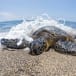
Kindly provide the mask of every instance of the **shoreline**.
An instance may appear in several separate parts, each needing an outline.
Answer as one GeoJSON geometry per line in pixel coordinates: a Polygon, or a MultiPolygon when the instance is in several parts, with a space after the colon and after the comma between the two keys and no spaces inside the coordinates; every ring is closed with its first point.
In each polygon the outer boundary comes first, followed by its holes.
{"type": "Polygon", "coordinates": [[[6,50],[2,51],[0,49],[0,76],[75,76],[76,74],[76,56],[67,55],[58,53],[52,49],[49,50],[51,51],[45,52],[43,54],[36,56],[32,56],[27,53],[27,51],[22,50],[10,51],[6,50]]]}

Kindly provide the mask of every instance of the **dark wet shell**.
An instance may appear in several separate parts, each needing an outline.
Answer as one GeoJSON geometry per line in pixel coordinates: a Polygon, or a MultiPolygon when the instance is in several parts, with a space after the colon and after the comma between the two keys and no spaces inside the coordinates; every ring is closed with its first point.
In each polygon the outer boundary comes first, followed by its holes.
{"type": "Polygon", "coordinates": [[[40,31],[45,30],[50,31],[48,32],[56,34],[61,35],[68,36],[68,34],[64,31],[54,26],[46,26],[44,27],[43,27],[34,32],[33,35],[37,35],[40,31]]]}

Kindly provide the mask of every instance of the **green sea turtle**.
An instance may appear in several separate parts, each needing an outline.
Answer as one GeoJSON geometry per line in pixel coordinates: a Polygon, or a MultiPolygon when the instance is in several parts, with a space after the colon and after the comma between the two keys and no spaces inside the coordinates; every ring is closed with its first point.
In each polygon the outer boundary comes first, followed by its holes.
{"type": "MultiPolygon", "coordinates": [[[[64,42],[65,40],[65,42],[68,41],[74,42],[74,39],[72,37],[62,30],[59,29],[53,26],[49,27],[49,26],[41,28],[40,29],[33,33],[32,37],[34,38],[34,42],[33,40],[30,44],[30,49],[31,49],[30,53],[34,55],[34,54],[38,55],[45,51],[48,51],[50,47],[51,48],[54,48],[55,50],[60,47],[57,47],[56,49],[57,42],[61,40],[64,42]]],[[[61,47],[63,46],[58,45],[61,47]]],[[[61,50],[61,49],[60,48],[60,50],[61,50]]],[[[67,52],[67,49],[66,50],[67,52]]]]}
{"type": "MultiPolygon", "coordinates": [[[[33,39],[33,41],[31,42],[29,42],[24,39],[22,39],[22,41],[20,45],[17,45],[17,41],[18,43],[19,39],[3,39],[1,40],[1,44],[4,45],[9,48],[16,49],[20,49],[28,47],[30,48],[30,54],[35,55],[39,55],[45,51],[48,51],[50,49],[48,48],[53,48],[58,51],[63,52],[64,52],[64,48],[67,53],[68,49],[69,51],[70,53],[72,48],[69,49],[71,50],[69,50],[67,45],[69,44],[66,44],[65,46],[68,48],[65,48],[62,46],[64,43],[61,42],[67,42],[67,43],[71,42],[71,44],[69,46],[70,48],[72,43],[73,45],[73,43],[76,45],[75,43],[74,43],[74,39],[75,38],[71,36],[64,31],[54,26],[46,26],[41,28],[40,28],[31,34],[31,36],[33,39]],[[59,44],[60,42],[61,44],[60,46],[59,44]]],[[[73,50],[75,53],[76,47],[75,46],[73,48],[75,49],[73,50]]]]}

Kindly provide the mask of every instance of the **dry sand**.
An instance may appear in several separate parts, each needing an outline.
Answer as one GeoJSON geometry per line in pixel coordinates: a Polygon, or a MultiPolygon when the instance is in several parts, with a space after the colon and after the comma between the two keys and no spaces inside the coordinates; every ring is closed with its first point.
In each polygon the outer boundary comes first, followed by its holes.
{"type": "Polygon", "coordinates": [[[32,56],[27,53],[27,52],[23,50],[19,50],[13,51],[3,50],[5,51],[0,51],[0,76],[76,76],[76,56],[67,55],[58,53],[53,50],[47,51],[49,52],[44,52],[43,54],[36,56],[32,56]]]}

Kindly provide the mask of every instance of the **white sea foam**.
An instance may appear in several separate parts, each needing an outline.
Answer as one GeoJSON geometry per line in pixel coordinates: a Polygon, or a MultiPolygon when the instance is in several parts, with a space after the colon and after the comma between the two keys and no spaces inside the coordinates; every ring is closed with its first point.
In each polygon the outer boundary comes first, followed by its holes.
{"type": "Polygon", "coordinates": [[[69,34],[76,35],[76,30],[68,26],[66,26],[63,24],[61,24],[56,20],[50,18],[44,19],[45,18],[41,16],[37,16],[34,20],[29,21],[25,20],[27,21],[24,20],[22,23],[15,26],[11,28],[9,32],[6,34],[5,33],[3,37],[1,36],[0,35],[1,38],[14,39],[19,38],[20,40],[20,42],[18,42],[18,45],[20,45],[23,38],[30,42],[34,40],[31,38],[32,33],[39,29],[40,28],[46,26],[54,26],[59,28],[63,30],[69,34]]]}

